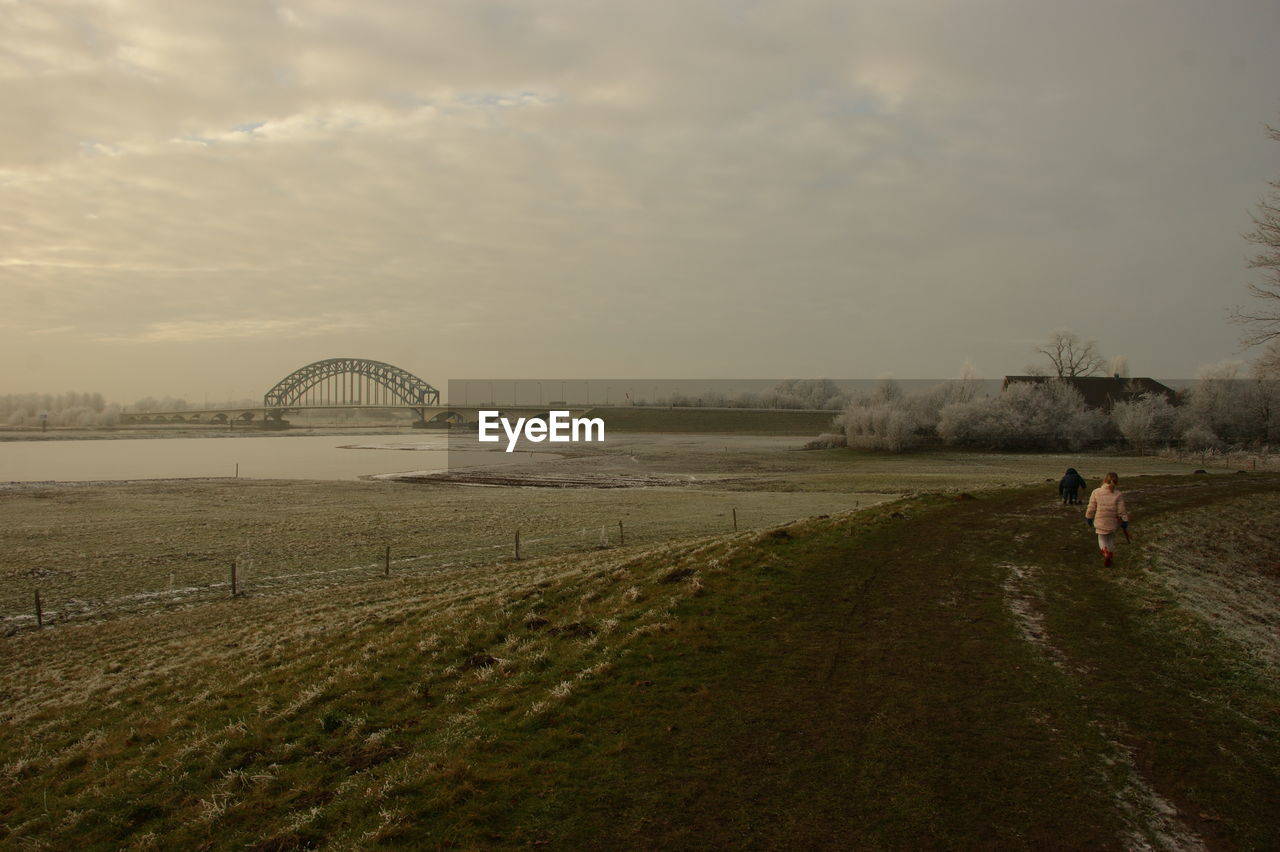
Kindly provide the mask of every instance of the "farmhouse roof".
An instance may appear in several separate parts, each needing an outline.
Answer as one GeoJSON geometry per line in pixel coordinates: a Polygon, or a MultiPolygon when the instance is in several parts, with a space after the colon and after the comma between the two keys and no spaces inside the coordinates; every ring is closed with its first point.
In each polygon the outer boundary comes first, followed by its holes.
{"type": "Polygon", "coordinates": [[[1050,376],[1006,376],[1002,385],[1002,391],[1015,383],[1042,383],[1050,381],[1064,381],[1080,392],[1087,406],[1109,412],[1116,403],[1133,401],[1140,396],[1162,395],[1171,403],[1176,402],[1176,391],[1149,377],[1122,378],[1118,376],[1104,377],[1095,376],[1066,378],[1060,379],[1050,376]]]}

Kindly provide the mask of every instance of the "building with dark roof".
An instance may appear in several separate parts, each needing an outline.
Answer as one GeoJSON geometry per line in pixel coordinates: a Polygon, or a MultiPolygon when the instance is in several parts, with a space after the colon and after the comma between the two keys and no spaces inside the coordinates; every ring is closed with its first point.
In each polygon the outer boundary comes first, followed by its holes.
{"type": "Polygon", "coordinates": [[[1006,376],[1002,385],[1002,391],[1015,383],[1030,383],[1034,384],[1056,381],[1065,382],[1080,392],[1087,406],[1109,413],[1116,403],[1133,401],[1141,396],[1162,395],[1172,404],[1177,402],[1176,391],[1150,378],[1124,378],[1117,376],[1103,377],[1095,376],[1066,378],[1060,379],[1055,376],[1029,376],[1006,376]]]}

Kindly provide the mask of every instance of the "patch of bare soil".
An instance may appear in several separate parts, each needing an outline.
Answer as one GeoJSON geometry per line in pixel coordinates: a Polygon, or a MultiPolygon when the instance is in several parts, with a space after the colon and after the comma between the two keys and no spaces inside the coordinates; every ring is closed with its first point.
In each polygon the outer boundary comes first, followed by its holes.
{"type": "Polygon", "coordinates": [[[1067,657],[1050,640],[1044,617],[1036,596],[1035,585],[1036,567],[1028,565],[1010,565],[1008,576],[1003,586],[1007,606],[1014,619],[1023,640],[1038,648],[1056,668],[1063,670],[1068,668],[1067,657]]]}

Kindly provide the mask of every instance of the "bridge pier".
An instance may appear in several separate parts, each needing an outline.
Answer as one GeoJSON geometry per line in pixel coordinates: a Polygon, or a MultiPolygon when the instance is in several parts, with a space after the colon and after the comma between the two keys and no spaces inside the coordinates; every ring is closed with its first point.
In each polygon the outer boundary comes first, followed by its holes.
{"type": "Polygon", "coordinates": [[[447,429],[454,425],[452,419],[442,413],[438,413],[428,421],[427,416],[427,409],[422,407],[410,407],[418,415],[418,419],[412,423],[412,428],[419,429],[447,429]]]}
{"type": "Polygon", "coordinates": [[[436,412],[429,421],[426,416],[427,412],[426,408],[413,407],[412,410],[418,414],[418,420],[412,424],[413,428],[438,429],[449,429],[464,425],[466,421],[465,415],[451,409],[436,412]]]}

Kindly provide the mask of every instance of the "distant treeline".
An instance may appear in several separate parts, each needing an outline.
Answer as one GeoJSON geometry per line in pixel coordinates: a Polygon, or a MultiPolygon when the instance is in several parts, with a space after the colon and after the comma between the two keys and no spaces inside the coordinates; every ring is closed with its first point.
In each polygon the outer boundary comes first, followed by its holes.
{"type": "Polygon", "coordinates": [[[838,387],[834,381],[827,379],[794,379],[781,382],[768,391],[727,393],[711,390],[696,394],[675,393],[652,400],[639,400],[634,404],[642,406],[777,409],[824,410],[839,411],[851,401],[850,395],[838,387]]]}
{"type": "Polygon", "coordinates": [[[118,425],[122,411],[175,411],[209,407],[256,406],[260,401],[244,400],[231,403],[193,404],[184,399],[167,397],[160,399],[150,397],[139,400],[126,408],[116,403],[108,403],[101,393],[68,392],[60,394],[13,394],[0,396],[0,422],[13,426],[40,426],[43,420],[48,426],[67,427],[105,427],[118,425]]]}
{"type": "Polygon", "coordinates": [[[995,397],[978,397],[966,382],[943,383],[927,394],[907,395],[891,380],[873,392],[851,400],[834,422],[836,432],[821,437],[813,446],[846,446],[895,452],[940,445],[990,450],[1078,451],[1082,449],[1125,446],[1141,452],[1165,447],[1196,451],[1275,447],[1280,441],[1280,376],[1261,374],[1243,379],[1232,369],[1206,374],[1193,386],[1178,393],[1172,401],[1157,393],[1118,403],[1108,413],[1087,406],[1081,394],[1065,380],[1014,384],[995,397]]]}
{"type": "Polygon", "coordinates": [[[107,403],[101,393],[88,393],[69,392],[60,394],[13,394],[0,397],[0,420],[12,426],[40,425],[43,416],[49,426],[110,426],[119,422],[120,409],[118,405],[107,403]]]}

